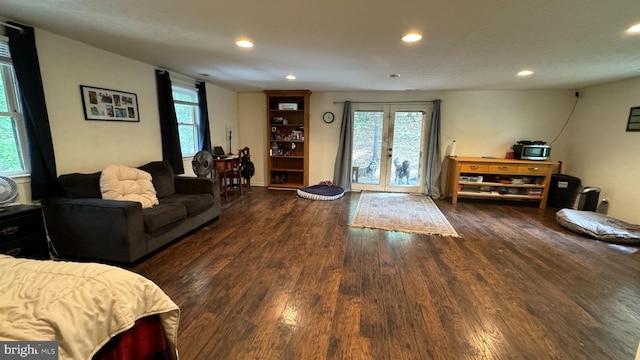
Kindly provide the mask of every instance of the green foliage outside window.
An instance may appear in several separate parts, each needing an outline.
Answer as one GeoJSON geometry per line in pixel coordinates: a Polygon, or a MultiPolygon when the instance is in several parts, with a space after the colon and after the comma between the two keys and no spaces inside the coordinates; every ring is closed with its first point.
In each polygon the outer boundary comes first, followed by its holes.
{"type": "Polygon", "coordinates": [[[0,173],[14,173],[24,171],[24,166],[20,152],[20,146],[17,126],[16,121],[12,116],[8,116],[11,110],[8,102],[7,89],[5,89],[5,85],[9,79],[5,79],[4,71],[2,71],[4,66],[0,66],[0,173]]]}

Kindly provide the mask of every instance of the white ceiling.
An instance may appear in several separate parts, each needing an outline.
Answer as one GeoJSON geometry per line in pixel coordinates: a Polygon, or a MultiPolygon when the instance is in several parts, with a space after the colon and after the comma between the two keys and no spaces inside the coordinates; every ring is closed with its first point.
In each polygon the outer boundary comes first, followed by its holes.
{"type": "Polygon", "coordinates": [[[0,16],[198,79],[203,79],[235,91],[252,91],[268,89],[309,89],[314,91],[494,89],[579,89],[589,85],[640,76],[640,35],[631,36],[624,32],[628,27],[640,22],[640,2],[636,0],[272,0],[137,0],[0,0],[0,16]],[[400,37],[412,29],[424,35],[422,42],[410,45],[400,42],[400,37]],[[248,37],[257,45],[251,49],[240,49],[233,44],[239,37],[248,37]],[[536,71],[530,78],[518,78],[515,74],[526,67],[536,71]],[[283,79],[290,72],[299,78],[293,81],[283,79]],[[388,78],[391,73],[401,74],[399,78],[388,78]]]}

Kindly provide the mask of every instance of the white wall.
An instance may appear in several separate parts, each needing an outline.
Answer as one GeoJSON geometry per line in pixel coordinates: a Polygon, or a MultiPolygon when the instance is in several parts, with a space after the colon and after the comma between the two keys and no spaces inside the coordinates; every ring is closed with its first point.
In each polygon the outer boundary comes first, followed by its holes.
{"type": "Polygon", "coordinates": [[[640,194],[636,180],[640,178],[640,167],[637,156],[640,152],[640,132],[625,132],[631,106],[640,106],[640,78],[612,83],[588,88],[583,91],[575,112],[565,131],[570,155],[567,160],[565,173],[579,177],[584,185],[602,188],[600,199],[605,198],[609,200],[609,215],[629,222],[640,223],[640,194]]]}
{"type": "Polygon", "coordinates": [[[50,123],[58,174],[73,172],[96,172],[110,164],[139,165],[151,160],[161,158],[160,129],[158,119],[158,110],[156,94],[155,67],[117,55],[44,31],[35,31],[43,83],[50,123]],[[140,122],[88,121],[84,118],[79,85],[86,85],[124,91],[137,94],[140,122]]]}
{"type": "Polygon", "coordinates": [[[252,186],[267,186],[268,182],[266,176],[266,150],[267,146],[266,137],[267,118],[266,111],[266,97],[264,93],[240,93],[238,96],[238,115],[239,147],[250,147],[251,160],[254,164],[255,168],[255,174],[251,181],[252,186]]]}
{"type": "MultiPolygon", "coordinates": [[[[333,178],[333,169],[339,140],[342,111],[342,104],[333,104],[337,101],[406,101],[442,99],[441,116],[443,147],[443,157],[447,153],[449,144],[443,140],[453,136],[457,141],[457,156],[488,156],[503,157],[513,143],[522,139],[551,141],[560,129],[571,109],[574,100],[573,91],[559,90],[548,91],[465,91],[397,92],[313,92],[310,99],[310,122],[308,135],[310,148],[310,184],[333,178]],[[336,116],[336,121],[328,125],[322,121],[322,114],[327,111],[332,111],[336,116]]],[[[256,176],[252,179],[253,183],[263,185],[267,183],[266,165],[267,157],[266,130],[266,96],[262,93],[240,93],[238,102],[240,110],[238,115],[242,139],[251,138],[256,147],[252,147],[252,159],[256,166],[256,176]]],[[[563,160],[566,156],[560,138],[552,151],[552,160],[563,160]]]]}
{"type": "MultiPolygon", "coordinates": [[[[109,164],[121,164],[129,166],[138,166],[150,161],[162,159],[162,155],[155,75],[155,66],[130,59],[36,28],[36,40],[46,101],[49,117],[58,175],[73,172],[89,173],[101,170],[109,164]],[[87,121],[84,117],[79,85],[86,85],[130,92],[137,94],[140,122],[87,121]]],[[[224,132],[230,129],[237,134],[237,93],[207,83],[207,90],[212,143],[227,148],[224,132]]],[[[29,178],[18,179],[20,190],[20,202],[31,203],[29,178]]],[[[185,174],[192,174],[190,158],[185,158],[185,174]]],[[[237,150],[237,136],[232,147],[237,150]]]]}

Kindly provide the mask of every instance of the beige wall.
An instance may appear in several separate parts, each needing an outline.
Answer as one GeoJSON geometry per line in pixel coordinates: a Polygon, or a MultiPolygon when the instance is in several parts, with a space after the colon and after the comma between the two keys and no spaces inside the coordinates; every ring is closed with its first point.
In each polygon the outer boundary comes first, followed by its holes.
{"type": "Polygon", "coordinates": [[[135,61],[44,31],[37,31],[36,36],[44,89],[49,117],[58,173],[81,172],[96,172],[111,164],[138,165],[150,160],[161,158],[161,148],[154,66],[135,61]],[[79,85],[87,85],[130,92],[137,94],[140,122],[87,121],[84,117],[79,85]]]}
{"type": "MultiPolygon", "coordinates": [[[[574,99],[572,91],[561,90],[551,91],[464,91],[412,92],[315,92],[311,94],[310,121],[308,136],[310,147],[310,184],[333,178],[333,169],[339,141],[342,105],[333,102],[348,100],[353,101],[408,101],[442,99],[441,116],[443,147],[443,156],[447,153],[449,145],[446,140],[449,136],[457,140],[457,156],[487,156],[504,157],[506,152],[515,141],[525,139],[551,141],[560,129],[570,111],[574,99]],[[328,125],[322,121],[322,114],[327,111],[332,111],[336,116],[336,121],[328,125]]],[[[263,185],[267,183],[266,164],[267,159],[266,128],[266,99],[263,93],[245,93],[238,96],[240,130],[242,139],[248,138],[255,139],[256,148],[252,147],[252,158],[256,166],[256,175],[252,183],[263,185]]],[[[558,151],[552,151],[553,160],[563,160],[565,156],[559,139],[558,144],[558,151]]]]}
{"type": "MultiPolygon", "coordinates": [[[[36,28],[36,41],[56,160],[58,175],[73,172],[89,173],[101,170],[109,164],[119,164],[137,166],[153,160],[160,160],[162,156],[155,78],[155,66],[143,63],[92,47],[36,28]],[[137,94],[140,122],[88,121],[84,119],[79,85],[87,85],[130,92],[137,94]]],[[[222,145],[228,150],[228,143],[225,139],[225,131],[232,130],[236,135],[232,145],[237,150],[237,93],[207,83],[207,90],[212,140],[213,144],[222,145]]],[[[20,202],[31,203],[29,178],[19,178],[20,202]]],[[[185,158],[185,172],[192,175],[191,158],[185,158]]]]}
{"type": "Polygon", "coordinates": [[[640,194],[636,180],[640,178],[640,167],[637,156],[640,152],[640,132],[625,132],[630,109],[634,106],[640,106],[640,78],[612,83],[585,89],[572,118],[565,131],[568,145],[568,154],[565,173],[581,178],[583,185],[601,187],[600,199],[605,198],[609,200],[609,215],[634,223],[640,223],[640,194]]]}

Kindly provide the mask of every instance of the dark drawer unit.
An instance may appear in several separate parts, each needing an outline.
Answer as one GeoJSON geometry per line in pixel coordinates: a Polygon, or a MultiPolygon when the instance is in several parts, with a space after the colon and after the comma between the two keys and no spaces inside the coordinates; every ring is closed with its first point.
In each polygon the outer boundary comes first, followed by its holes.
{"type": "Polygon", "coordinates": [[[49,254],[45,228],[41,207],[33,205],[17,205],[8,207],[5,211],[0,211],[0,253],[16,257],[40,259],[49,259],[49,254]]]}

